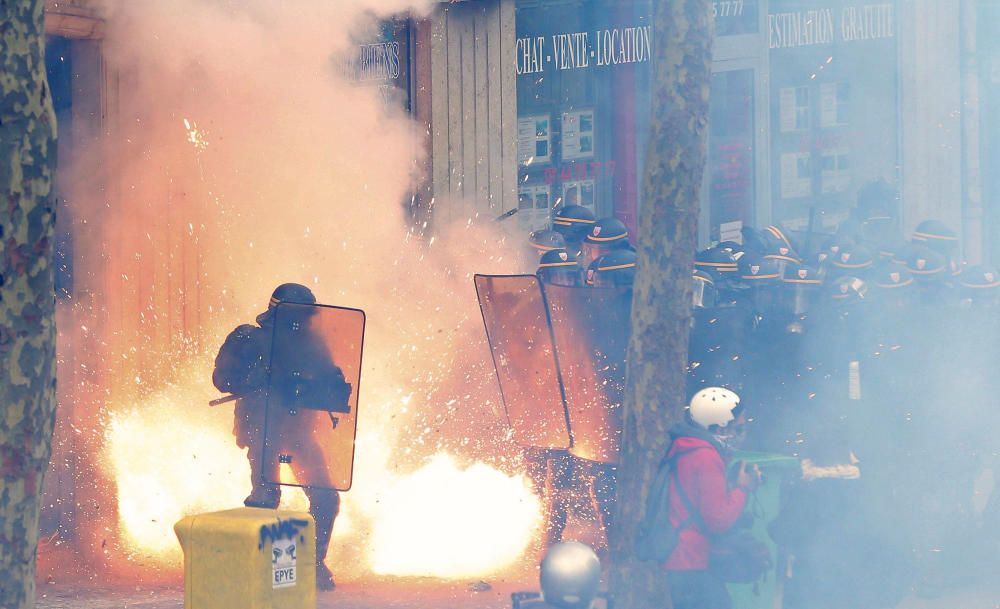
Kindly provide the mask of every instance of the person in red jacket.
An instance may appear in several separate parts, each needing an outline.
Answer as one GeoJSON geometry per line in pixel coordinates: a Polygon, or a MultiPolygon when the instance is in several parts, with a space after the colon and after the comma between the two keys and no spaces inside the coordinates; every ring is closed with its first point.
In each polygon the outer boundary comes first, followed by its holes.
{"type": "Polygon", "coordinates": [[[744,510],[748,492],[753,484],[753,477],[742,466],[733,487],[729,485],[726,474],[727,464],[723,454],[724,447],[745,421],[739,396],[725,388],[711,387],[699,391],[692,399],[688,408],[688,423],[671,430],[672,443],[667,457],[677,457],[675,473],[670,478],[670,523],[678,530],[679,542],[662,567],[667,571],[674,609],[730,609],[731,602],[724,582],[709,570],[711,536],[725,532],[735,525],[744,510]]]}

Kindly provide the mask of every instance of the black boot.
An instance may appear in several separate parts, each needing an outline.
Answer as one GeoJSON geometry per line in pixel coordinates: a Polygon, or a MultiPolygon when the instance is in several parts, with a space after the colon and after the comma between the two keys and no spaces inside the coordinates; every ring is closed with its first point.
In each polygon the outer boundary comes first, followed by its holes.
{"type": "Polygon", "coordinates": [[[310,512],[316,522],[316,554],[317,588],[321,590],[332,590],[335,586],[331,573],[324,562],[329,546],[336,517],[339,512],[340,500],[338,492],[334,490],[320,489],[307,489],[306,493],[310,502],[310,512]]]}

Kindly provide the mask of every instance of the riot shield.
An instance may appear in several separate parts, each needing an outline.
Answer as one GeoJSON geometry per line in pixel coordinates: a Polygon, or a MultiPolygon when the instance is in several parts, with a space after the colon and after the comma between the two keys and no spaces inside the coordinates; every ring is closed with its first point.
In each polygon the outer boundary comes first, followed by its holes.
{"type": "Polygon", "coordinates": [[[329,306],[282,303],[275,309],[263,450],[263,477],[266,482],[291,486],[346,490],[351,487],[365,319],[364,311],[329,306]]]}
{"type": "Polygon", "coordinates": [[[475,275],[475,284],[505,408],[514,441],[522,446],[541,448],[569,448],[571,441],[564,403],[557,370],[551,332],[538,279],[534,275],[506,276],[475,275]]]}
{"type": "Polygon", "coordinates": [[[590,288],[544,285],[544,291],[551,321],[560,375],[563,384],[573,441],[571,453],[586,460],[604,463],[618,463],[625,379],[625,362],[630,329],[631,290],[624,288],[590,288]]]}

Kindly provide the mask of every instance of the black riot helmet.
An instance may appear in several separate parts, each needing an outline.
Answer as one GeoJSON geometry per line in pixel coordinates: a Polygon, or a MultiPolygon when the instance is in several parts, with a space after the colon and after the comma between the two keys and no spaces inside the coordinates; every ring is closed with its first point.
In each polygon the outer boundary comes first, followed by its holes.
{"type": "Polygon", "coordinates": [[[913,234],[912,240],[917,243],[921,244],[950,258],[956,256],[958,245],[958,237],[956,233],[941,221],[935,220],[926,220],[918,224],[913,234]]]}
{"type": "Polygon", "coordinates": [[[780,281],[782,276],[777,264],[774,260],[753,254],[748,253],[741,257],[738,263],[738,268],[740,280],[751,286],[760,285],[775,285],[780,281]]]}
{"type": "Polygon", "coordinates": [[[815,299],[823,283],[819,273],[812,267],[800,264],[790,265],[785,268],[782,280],[781,302],[783,310],[797,317],[805,316],[815,299]]]}
{"type": "Polygon", "coordinates": [[[906,268],[892,263],[885,263],[876,268],[873,272],[870,284],[870,293],[873,300],[883,306],[898,309],[904,309],[912,303],[916,285],[913,277],[906,268]]]}
{"type": "Polygon", "coordinates": [[[869,288],[867,283],[859,278],[847,275],[838,278],[828,283],[826,293],[831,303],[839,307],[845,307],[858,304],[864,301],[868,293],[869,288]]]}
{"type": "Polygon", "coordinates": [[[529,236],[529,245],[540,253],[560,249],[566,249],[566,243],[562,234],[550,229],[532,231],[529,236]]]}
{"type": "Polygon", "coordinates": [[[735,241],[724,241],[717,244],[715,248],[723,251],[727,251],[735,257],[739,254],[746,251],[745,247],[741,244],[735,241]]]}
{"type": "Polygon", "coordinates": [[[784,276],[787,268],[790,267],[794,268],[800,265],[801,261],[796,252],[783,242],[776,241],[770,244],[769,250],[763,254],[763,258],[774,262],[780,274],[784,276]]]}
{"type": "Polygon", "coordinates": [[[552,229],[564,236],[568,250],[577,250],[584,238],[596,221],[594,214],[588,208],[578,205],[564,205],[557,210],[553,218],[552,229]]]}
{"type": "Polygon", "coordinates": [[[948,257],[936,250],[927,247],[917,246],[908,254],[906,268],[915,280],[919,300],[925,303],[938,304],[946,302],[956,296],[955,292],[949,289],[949,281],[952,277],[952,271],[948,257]]]}
{"type": "Polygon", "coordinates": [[[755,311],[759,314],[773,309],[777,295],[777,289],[781,281],[781,274],[776,261],[751,253],[747,253],[739,259],[738,265],[740,280],[744,286],[751,288],[748,295],[751,300],[755,311]]]}
{"type": "Polygon", "coordinates": [[[855,246],[855,240],[841,236],[832,236],[822,245],[812,262],[815,267],[821,274],[825,276],[830,273],[832,266],[832,261],[839,256],[842,251],[848,250],[855,246]]]}
{"type": "Polygon", "coordinates": [[[997,306],[1000,302],[1000,272],[991,267],[983,265],[965,267],[957,278],[957,286],[963,303],[979,305],[997,306]]]}
{"type": "Polygon", "coordinates": [[[580,268],[575,257],[564,249],[545,251],[540,257],[537,275],[542,283],[553,285],[570,286],[580,286],[582,281],[580,268]]]}
{"type": "Polygon", "coordinates": [[[692,304],[693,308],[711,308],[715,307],[717,298],[715,285],[711,275],[695,268],[692,275],[693,289],[692,304]]]}
{"type": "Polygon", "coordinates": [[[696,254],[694,265],[696,269],[709,273],[718,288],[732,283],[738,279],[738,268],[736,259],[732,250],[727,248],[717,246],[700,251],[696,254]]]}
{"type": "Polygon", "coordinates": [[[629,249],[620,249],[609,253],[593,262],[587,270],[587,284],[596,287],[631,287],[634,282],[637,260],[636,253],[629,249]]]}
{"type": "Polygon", "coordinates": [[[800,249],[796,244],[794,244],[789,231],[780,225],[768,225],[761,233],[769,251],[779,251],[786,248],[789,252],[794,252],[800,249]]]}
{"type": "Polygon", "coordinates": [[[303,285],[295,283],[286,283],[278,286],[272,293],[267,310],[256,318],[258,324],[263,325],[270,322],[273,318],[274,310],[278,305],[285,302],[290,303],[311,305],[316,303],[316,298],[312,291],[307,287],[303,285]]]}
{"type": "Polygon", "coordinates": [[[919,283],[933,283],[942,281],[950,275],[949,259],[943,254],[936,250],[926,247],[915,247],[907,253],[906,268],[919,283]]]}
{"type": "Polygon", "coordinates": [[[741,227],[742,251],[761,255],[769,249],[769,245],[768,240],[763,231],[761,231],[749,226],[741,227]]]}
{"type": "Polygon", "coordinates": [[[602,218],[591,225],[581,245],[580,264],[587,269],[591,263],[602,256],[618,249],[629,248],[629,234],[626,225],[616,218],[602,218]]]}
{"type": "Polygon", "coordinates": [[[847,276],[853,276],[858,277],[866,275],[874,264],[874,258],[872,252],[867,248],[861,245],[853,245],[849,247],[842,248],[836,255],[832,255],[829,260],[829,274],[832,277],[847,276]]]}

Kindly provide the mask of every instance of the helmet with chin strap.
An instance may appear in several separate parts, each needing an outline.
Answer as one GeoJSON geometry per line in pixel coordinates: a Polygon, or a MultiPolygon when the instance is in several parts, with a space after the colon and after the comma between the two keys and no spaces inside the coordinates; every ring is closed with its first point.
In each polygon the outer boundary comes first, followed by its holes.
{"type": "Polygon", "coordinates": [[[688,407],[688,412],[692,422],[706,430],[710,430],[714,426],[724,428],[738,417],[740,413],[740,397],[733,391],[719,387],[709,387],[701,390],[693,396],[688,407]]]}
{"type": "Polygon", "coordinates": [[[285,302],[290,303],[311,305],[316,303],[316,298],[312,291],[307,287],[301,284],[293,283],[286,283],[278,286],[273,292],[269,302],[268,309],[263,313],[257,316],[257,320],[259,324],[269,323],[273,317],[275,308],[280,304],[285,302]]]}

